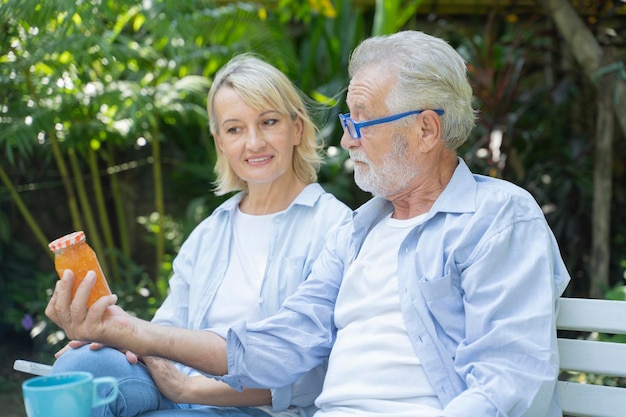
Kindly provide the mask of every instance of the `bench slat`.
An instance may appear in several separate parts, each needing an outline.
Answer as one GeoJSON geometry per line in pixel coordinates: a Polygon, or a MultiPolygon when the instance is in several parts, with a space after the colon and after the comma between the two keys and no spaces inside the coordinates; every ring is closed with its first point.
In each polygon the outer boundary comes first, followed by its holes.
{"type": "Polygon", "coordinates": [[[624,417],[626,410],[626,389],[622,388],[575,383],[559,381],[558,386],[563,412],[564,415],[587,417],[624,417]]]}
{"type": "Polygon", "coordinates": [[[610,376],[626,376],[626,344],[620,343],[603,342],[587,340],[567,339],[558,339],[561,369],[588,373],[592,373],[610,376]]]}
{"type": "Polygon", "coordinates": [[[593,299],[569,298],[559,298],[559,313],[557,317],[557,328],[564,330],[572,330],[621,334],[626,334],[626,302],[622,301],[593,299]]]}

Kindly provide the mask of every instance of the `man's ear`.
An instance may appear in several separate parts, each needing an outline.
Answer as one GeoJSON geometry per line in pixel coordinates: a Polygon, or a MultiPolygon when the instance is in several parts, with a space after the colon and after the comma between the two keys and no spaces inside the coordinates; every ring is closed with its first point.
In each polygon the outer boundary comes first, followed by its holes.
{"type": "Polygon", "coordinates": [[[439,143],[441,139],[441,120],[439,116],[435,111],[428,110],[420,114],[420,127],[421,131],[420,150],[423,152],[427,152],[439,143]]]}

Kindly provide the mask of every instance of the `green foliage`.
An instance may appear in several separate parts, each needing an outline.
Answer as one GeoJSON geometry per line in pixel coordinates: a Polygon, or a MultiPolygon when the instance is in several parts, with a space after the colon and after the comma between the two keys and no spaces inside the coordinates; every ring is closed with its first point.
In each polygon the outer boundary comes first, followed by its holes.
{"type": "Polygon", "coordinates": [[[410,1],[404,0],[376,0],[376,6],[373,24],[372,33],[375,36],[394,33],[403,28],[409,19],[414,16],[417,10],[421,4],[423,0],[414,0],[410,1]]]}
{"type": "MultiPolygon", "coordinates": [[[[0,12],[7,29],[2,40],[11,47],[0,58],[0,85],[7,94],[3,99],[0,138],[12,176],[26,175],[30,165],[43,165],[53,173],[57,166],[59,177],[64,183],[74,228],[86,228],[97,252],[115,245],[110,230],[113,226],[105,209],[103,196],[95,196],[100,225],[87,215],[96,209],[78,186],[74,191],[71,182],[75,178],[81,181],[82,162],[90,160],[89,170],[96,192],[101,194],[100,183],[108,179],[100,172],[117,166],[118,158],[131,158],[137,146],[150,145],[155,172],[155,208],[163,216],[160,186],[161,164],[160,143],[168,132],[201,127],[207,124],[204,100],[209,84],[209,76],[235,53],[252,50],[269,57],[283,67],[294,60],[294,51],[285,41],[285,28],[274,21],[261,18],[257,7],[243,4],[214,7],[198,1],[175,2],[159,1],[137,3],[50,1],[25,9],[21,1],[6,0],[0,12]],[[79,160],[68,171],[65,160],[70,159],[76,154],[79,160]],[[48,149],[38,159],[40,149],[48,149]]],[[[128,248],[124,225],[118,225],[120,246],[128,248]]],[[[214,153],[211,148],[200,154],[214,153]]]]}
{"type": "MultiPolygon", "coordinates": [[[[35,263],[36,257],[29,246],[22,241],[12,238],[5,233],[1,233],[0,248],[0,324],[10,324],[15,331],[30,331],[36,321],[40,319],[46,304],[49,292],[56,281],[56,275],[54,271],[43,273],[38,272],[35,263]]],[[[5,218],[0,211],[0,219],[5,218]]],[[[9,228],[0,228],[6,232],[9,228]]]]}
{"type": "Polygon", "coordinates": [[[145,267],[137,264],[132,261],[121,256],[122,260],[120,263],[122,271],[123,280],[118,281],[112,289],[113,292],[118,295],[118,305],[140,318],[150,320],[167,295],[167,284],[169,276],[171,272],[171,260],[166,263],[166,267],[159,273],[156,279],[150,276],[146,271],[145,267]]]}
{"type": "Polygon", "coordinates": [[[607,293],[605,298],[609,300],[615,300],[626,301],[626,285],[622,284],[614,287],[608,292],[607,293]]]}

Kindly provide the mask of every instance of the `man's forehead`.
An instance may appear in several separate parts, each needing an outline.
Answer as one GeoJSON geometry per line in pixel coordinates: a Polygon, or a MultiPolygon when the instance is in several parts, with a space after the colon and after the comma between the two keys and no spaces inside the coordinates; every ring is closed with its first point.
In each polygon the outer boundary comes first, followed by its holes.
{"type": "Polygon", "coordinates": [[[353,76],[349,83],[347,91],[347,101],[356,108],[364,106],[366,102],[383,100],[389,92],[393,79],[390,74],[370,69],[360,71],[353,76]]]}

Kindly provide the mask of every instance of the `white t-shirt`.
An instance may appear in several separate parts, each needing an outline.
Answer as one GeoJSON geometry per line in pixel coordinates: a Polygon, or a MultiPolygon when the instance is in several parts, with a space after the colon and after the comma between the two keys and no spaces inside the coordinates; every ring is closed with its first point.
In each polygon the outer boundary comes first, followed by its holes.
{"type": "Polygon", "coordinates": [[[367,237],[357,258],[349,268],[343,280],[335,306],[335,322],[338,328],[337,339],[333,347],[323,390],[315,403],[320,409],[315,417],[341,417],[352,415],[363,417],[432,417],[441,415],[442,406],[424,373],[420,361],[411,345],[402,315],[398,293],[397,270],[398,251],[402,242],[412,228],[423,220],[425,215],[406,220],[399,220],[387,217],[374,227],[367,237]]]}
{"type": "MultiPolygon", "coordinates": [[[[208,320],[214,327],[226,329],[235,322],[242,320],[252,322],[260,320],[262,316],[259,306],[263,301],[260,296],[269,251],[271,227],[273,221],[278,213],[263,215],[251,215],[244,213],[237,209],[233,217],[233,237],[231,241],[230,258],[224,278],[208,311],[208,320]]],[[[295,417],[299,416],[297,408],[291,407],[280,412],[273,412],[270,405],[258,407],[271,416],[278,417],[295,417]]]]}
{"type": "Polygon", "coordinates": [[[246,214],[237,209],[233,216],[233,236],[231,241],[230,258],[224,278],[208,311],[208,322],[214,327],[227,327],[240,320],[257,321],[261,318],[259,314],[260,292],[269,251],[271,224],[277,213],[266,215],[252,215],[246,214]]]}

